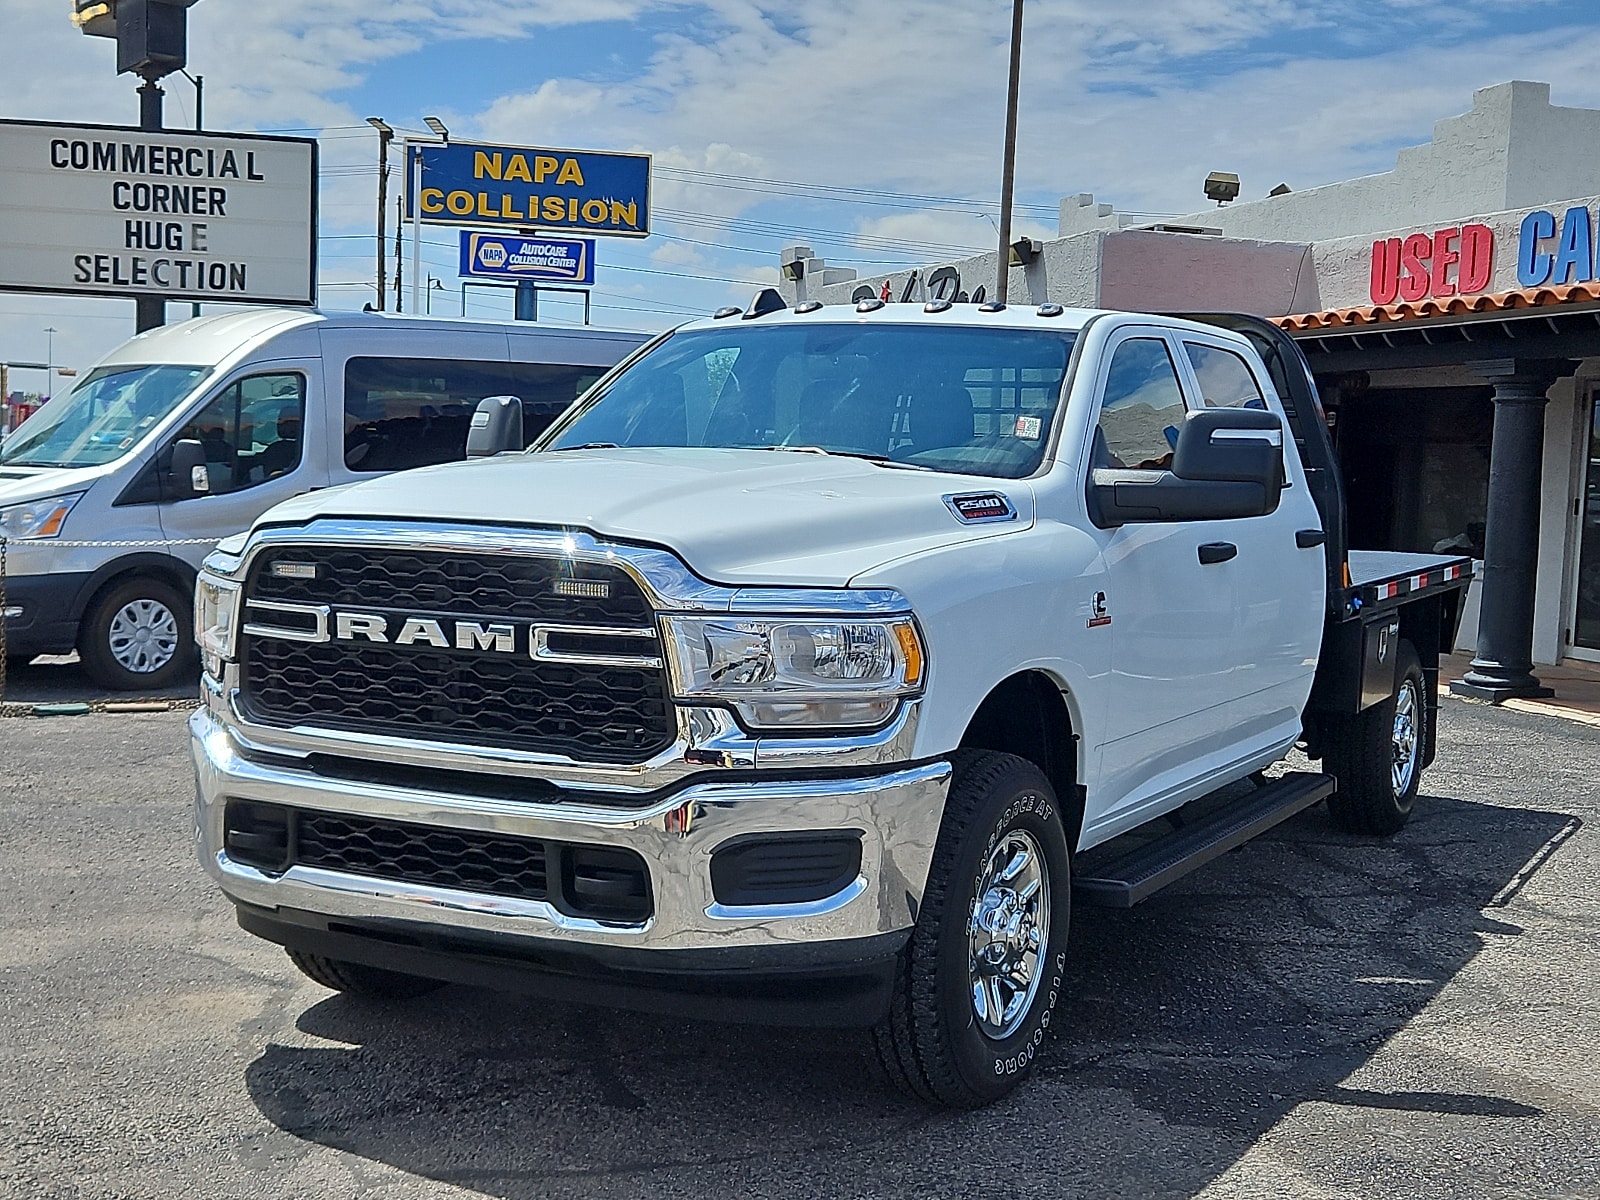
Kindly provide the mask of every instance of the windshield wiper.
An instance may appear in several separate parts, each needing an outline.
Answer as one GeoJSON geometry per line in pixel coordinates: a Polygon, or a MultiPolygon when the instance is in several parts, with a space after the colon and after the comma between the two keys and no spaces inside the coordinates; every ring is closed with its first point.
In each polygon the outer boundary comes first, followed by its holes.
{"type": "Polygon", "coordinates": [[[920,464],[907,463],[885,455],[867,452],[838,450],[830,450],[814,445],[799,446],[791,445],[769,445],[751,448],[763,450],[802,453],[859,459],[886,468],[922,471],[929,471],[933,469],[920,464]]]}
{"type": "Polygon", "coordinates": [[[613,448],[621,448],[617,443],[604,441],[595,441],[572,446],[552,447],[549,452],[557,452],[571,450],[583,450],[613,448]]]}

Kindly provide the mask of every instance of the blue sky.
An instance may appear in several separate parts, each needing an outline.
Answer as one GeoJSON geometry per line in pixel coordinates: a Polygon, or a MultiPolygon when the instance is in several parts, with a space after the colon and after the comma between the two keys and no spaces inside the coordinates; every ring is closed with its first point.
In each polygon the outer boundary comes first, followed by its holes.
{"type": "MultiPolygon", "coordinates": [[[[601,242],[595,321],[653,329],[746,297],[773,274],[781,248],[796,241],[859,271],[939,262],[989,245],[996,206],[1010,3],[996,0],[398,0],[379,7],[359,0],[203,0],[190,10],[190,70],[206,75],[209,128],[292,131],[321,137],[322,305],[354,308],[371,298],[376,137],[362,119],[372,114],[412,128],[436,113],[460,139],[650,152],[655,159],[656,233],[648,240],[601,242]]],[[[1086,191],[1125,209],[1175,215],[1203,208],[1200,181],[1213,168],[1239,172],[1248,199],[1283,181],[1300,188],[1391,168],[1397,148],[1427,140],[1434,121],[1469,109],[1474,89],[1514,78],[1550,81],[1555,104],[1600,108],[1600,6],[1590,0],[1359,0],[1317,6],[1294,0],[1027,0],[1016,222],[1033,236],[1053,236],[1060,197],[1086,191]]],[[[0,0],[10,50],[0,117],[133,123],[133,82],[115,77],[111,42],[80,36],[66,20],[67,0],[0,0]]],[[[55,326],[56,359],[82,366],[132,332],[131,303],[0,295],[0,358],[41,358],[44,326],[55,326]]],[[[435,311],[458,311],[454,230],[427,229],[426,269],[442,280],[435,311]]],[[[169,85],[168,122],[192,119],[192,91],[181,77],[169,85]]],[[[484,293],[471,315],[509,316],[509,298],[484,293]]],[[[577,305],[554,300],[542,310],[552,320],[577,320],[577,305]]]]}

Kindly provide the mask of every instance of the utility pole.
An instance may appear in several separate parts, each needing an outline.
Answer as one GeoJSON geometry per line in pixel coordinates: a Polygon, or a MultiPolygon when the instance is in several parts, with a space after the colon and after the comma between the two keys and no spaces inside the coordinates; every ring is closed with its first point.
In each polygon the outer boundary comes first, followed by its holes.
{"type": "Polygon", "coordinates": [[[397,212],[394,253],[395,261],[394,289],[395,297],[395,311],[403,314],[403,237],[404,197],[399,195],[396,199],[397,212]]]}
{"type": "Polygon", "coordinates": [[[1014,0],[1011,37],[1008,92],[999,229],[999,247],[996,285],[994,302],[1003,306],[1007,300],[1007,289],[1010,264],[1010,238],[1013,192],[1023,12],[1024,0],[1014,0]]]}
{"type": "Polygon", "coordinates": [[[47,335],[46,381],[44,390],[46,394],[41,395],[41,403],[50,398],[53,393],[53,334],[58,331],[53,327],[47,327],[44,331],[47,335]]]}
{"type": "Polygon", "coordinates": [[[387,192],[389,173],[388,152],[395,131],[379,117],[369,117],[366,121],[377,130],[380,138],[378,191],[377,196],[377,311],[385,311],[386,275],[385,255],[387,192]]]}

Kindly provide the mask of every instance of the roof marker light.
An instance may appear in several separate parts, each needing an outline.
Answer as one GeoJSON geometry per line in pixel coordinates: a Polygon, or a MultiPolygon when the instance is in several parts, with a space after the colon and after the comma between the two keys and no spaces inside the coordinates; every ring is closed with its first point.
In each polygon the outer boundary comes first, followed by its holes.
{"type": "Polygon", "coordinates": [[[1004,311],[1008,305],[999,301],[989,301],[978,306],[978,311],[985,313],[992,313],[1004,311]]]}
{"type": "Polygon", "coordinates": [[[1043,317],[1058,317],[1064,314],[1065,309],[1061,304],[1050,302],[1039,305],[1037,311],[1037,315],[1043,317]]]}
{"type": "Polygon", "coordinates": [[[796,314],[805,314],[815,312],[823,308],[822,302],[814,300],[809,300],[796,305],[793,310],[796,314]]]}
{"type": "Polygon", "coordinates": [[[877,310],[883,307],[885,302],[881,299],[874,297],[864,299],[857,303],[856,310],[859,313],[869,313],[877,310]]]}
{"type": "Polygon", "coordinates": [[[943,298],[928,301],[924,306],[924,312],[930,314],[941,313],[950,309],[953,305],[953,301],[943,298]]]}
{"type": "Polygon", "coordinates": [[[717,309],[713,314],[713,318],[718,320],[737,315],[743,311],[739,306],[724,306],[717,309]]]}

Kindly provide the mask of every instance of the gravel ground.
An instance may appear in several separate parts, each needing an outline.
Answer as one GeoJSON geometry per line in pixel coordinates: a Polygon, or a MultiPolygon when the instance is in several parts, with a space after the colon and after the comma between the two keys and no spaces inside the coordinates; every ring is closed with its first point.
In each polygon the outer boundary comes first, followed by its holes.
{"type": "Polygon", "coordinates": [[[300,978],[278,949],[244,935],[192,859],[189,770],[182,713],[4,721],[0,734],[0,873],[13,881],[0,915],[0,1195],[23,1197],[543,1197],[1315,1197],[1600,1197],[1600,874],[1596,853],[1600,729],[1447,700],[1439,757],[1412,825],[1390,843],[1339,835],[1316,808],[1130,912],[1075,913],[1075,975],[1033,1080],[1001,1105],[971,1114],[930,1113],[889,1093],[858,1034],[736,1028],[551,1005],[454,986],[391,1010],[346,1000],[300,978]]]}

